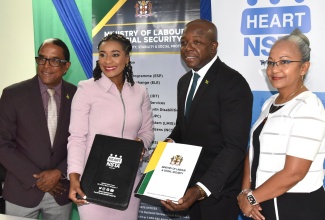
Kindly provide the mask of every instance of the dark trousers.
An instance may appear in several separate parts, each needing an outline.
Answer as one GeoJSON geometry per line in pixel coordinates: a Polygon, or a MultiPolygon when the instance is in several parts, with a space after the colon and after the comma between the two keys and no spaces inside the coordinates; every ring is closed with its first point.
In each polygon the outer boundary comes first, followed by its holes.
{"type": "Polygon", "coordinates": [[[3,214],[5,213],[5,202],[2,196],[2,184],[0,181],[1,186],[0,184],[0,213],[3,214]]]}
{"type": "Polygon", "coordinates": [[[217,199],[213,197],[208,197],[201,201],[198,201],[194,204],[192,206],[189,210],[189,215],[191,220],[238,220],[238,218],[240,211],[237,200],[237,194],[236,192],[232,192],[222,196],[221,198],[217,199]]]}
{"type": "Polygon", "coordinates": [[[5,202],[2,196],[2,183],[3,183],[5,178],[6,172],[5,168],[0,164],[0,214],[4,214],[5,212],[5,202]]]}
{"type": "MultiPolygon", "coordinates": [[[[282,195],[277,198],[277,207],[278,211],[279,219],[300,220],[325,220],[325,192],[323,186],[317,190],[310,193],[286,193],[282,195]]],[[[273,199],[261,203],[262,211],[262,215],[268,220],[276,220],[276,213],[273,199]]]]}

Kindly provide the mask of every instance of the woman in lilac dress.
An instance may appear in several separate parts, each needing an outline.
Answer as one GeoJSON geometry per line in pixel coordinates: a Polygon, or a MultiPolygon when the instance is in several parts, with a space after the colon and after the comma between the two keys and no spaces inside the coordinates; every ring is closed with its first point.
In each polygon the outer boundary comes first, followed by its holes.
{"type": "MultiPolygon", "coordinates": [[[[69,198],[78,205],[79,214],[81,219],[94,219],[137,220],[140,200],[132,194],[128,208],[122,211],[90,203],[85,199],[79,200],[76,197],[78,193],[81,197],[86,198],[80,187],[80,181],[95,135],[100,134],[129,139],[137,140],[143,142],[143,155],[146,156],[148,147],[151,145],[154,136],[153,129],[153,121],[151,107],[149,97],[145,87],[134,82],[132,69],[129,52],[133,49],[130,41],[121,35],[114,33],[103,38],[98,45],[99,55],[99,59],[93,73],[93,78],[80,82],[72,103],[70,129],[69,127],[70,135],[68,145],[68,173],[71,185],[70,188],[69,198]]],[[[141,175],[139,170],[137,175],[134,187],[138,184],[141,175]]]]}

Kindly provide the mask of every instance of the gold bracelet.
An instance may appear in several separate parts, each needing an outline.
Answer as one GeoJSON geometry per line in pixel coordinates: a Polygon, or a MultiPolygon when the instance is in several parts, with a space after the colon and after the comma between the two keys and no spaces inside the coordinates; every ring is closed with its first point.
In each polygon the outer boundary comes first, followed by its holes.
{"type": "Polygon", "coordinates": [[[246,194],[251,191],[253,190],[249,189],[243,189],[238,195],[238,196],[244,193],[246,194]]]}
{"type": "Polygon", "coordinates": [[[195,185],[200,191],[201,197],[197,200],[204,200],[202,199],[206,198],[207,194],[206,193],[199,185],[195,185]]]}

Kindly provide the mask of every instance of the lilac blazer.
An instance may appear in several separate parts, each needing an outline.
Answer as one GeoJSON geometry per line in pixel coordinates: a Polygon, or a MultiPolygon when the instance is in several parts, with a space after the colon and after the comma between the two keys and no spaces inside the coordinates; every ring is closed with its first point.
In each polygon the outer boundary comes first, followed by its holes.
{"type": "MultiPolygon", "coordinates": [[[[78,173],[82,175],[95,135],[100,134],[107,135],[129,139],[142,138],[146,150],[151,145],[154,137],[151,106],[147,91],[144,86],[137,84],[133,86],[126,82],[124,85],[121,94],[115,85],[109,78],[102,74],[102,77],[95,82],[93,78],[79,83],[77,91],[72,102],[71,113],[71,118],[69,130],[71,135],[68,139],[68,174],[73,173],[78,173]]],[[[81,219],[107,219],[130,220],[137,220],[140,200],[132,194],[128,208],[124,211],[109,208],[90,203],[86,205],[78,206],[78,209],[81,219]]],[[[133,189],[134,190],[140,179],[141,175],[140,170],[137,175],[133,189]]]]}
{"type": "Polygon", "coordinates": [[[102,77],[96,81],[92,78],[88,80],[82,81],[78,84],[78,88],[72,102],[70,127],[69,128],[70,136],[68,139],[68,174],[73,173],[78,173],[82,175],[95,135],[100,134],[124,138],[133,140],[138,137],[142,139],[146,150],[151,145],[154,137],[153,126],[153,121],[150,101],[147,90],[144,86],[137,84],[131,85],[125,81],[121,94],[115,85],[109,78],[102,74],[102,77]]]}

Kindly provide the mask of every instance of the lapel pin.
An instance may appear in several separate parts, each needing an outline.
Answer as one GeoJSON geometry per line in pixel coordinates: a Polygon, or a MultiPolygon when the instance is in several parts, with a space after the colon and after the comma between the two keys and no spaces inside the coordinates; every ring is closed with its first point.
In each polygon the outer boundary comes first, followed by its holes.
{"type": "Polygon", "coordinates": [[[69,95],[67,93],[66,98],[69,99],[70,99],[69,95]]]}
{"type": "Polygon", "coordinates": [[[208,79],[207,81],[206,79],[205,84],[207,84],[208,86],[209,82],[208,79]]]}

